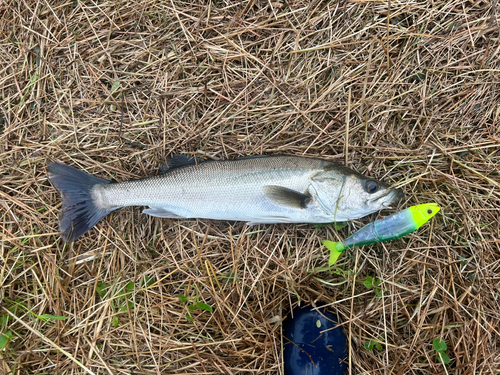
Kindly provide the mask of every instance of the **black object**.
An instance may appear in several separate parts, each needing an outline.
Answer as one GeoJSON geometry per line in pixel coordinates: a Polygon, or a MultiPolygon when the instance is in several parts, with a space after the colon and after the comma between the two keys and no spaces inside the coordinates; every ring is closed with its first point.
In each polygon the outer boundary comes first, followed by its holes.
{"type": "Polygon", "coordinates": [[[312,305],[302,308],[297,307],[293,311],[293,319],[291,313],[284,321],[284,367],[285,375],[343,375],[347,368],[345,361],[347,350],[347,339],[341,327],[333,328],[338,325],[335,315],[323,307],[319,307],[316,311],[312,305]]]}

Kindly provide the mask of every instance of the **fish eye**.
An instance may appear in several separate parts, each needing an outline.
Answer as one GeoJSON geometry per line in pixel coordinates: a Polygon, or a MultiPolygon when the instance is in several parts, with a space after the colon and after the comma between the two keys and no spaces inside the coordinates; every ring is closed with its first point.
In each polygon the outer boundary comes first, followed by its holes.
{"type": "Polygon", "coordinates": [[[368,180],[365,184],[365,189],[368,193],[372,194],[376,192],[378,189],[378,185],[376,181],[372,180],[368,180]]]}
{"type": "Polygon", "coordinates": [[[428,209],[427,212],[429,215],[433,213],[432,209],[428,209]]]}

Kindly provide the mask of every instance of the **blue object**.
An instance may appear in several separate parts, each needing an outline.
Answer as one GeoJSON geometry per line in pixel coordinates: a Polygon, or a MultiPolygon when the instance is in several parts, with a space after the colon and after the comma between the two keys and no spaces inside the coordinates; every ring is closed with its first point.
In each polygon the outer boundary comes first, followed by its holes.
{"type": "Polygon", "coordinates": [[[316,311],[312,305],[306,307],[293,309],[293,319],[291,313],[284,321],[284,367],[285,375],[343,375],[347,368],[345,361],[347,350],[347,339],[341,327],[333,328],[338,325],[335,315],[323,307],[319,307],[316,311]]]}

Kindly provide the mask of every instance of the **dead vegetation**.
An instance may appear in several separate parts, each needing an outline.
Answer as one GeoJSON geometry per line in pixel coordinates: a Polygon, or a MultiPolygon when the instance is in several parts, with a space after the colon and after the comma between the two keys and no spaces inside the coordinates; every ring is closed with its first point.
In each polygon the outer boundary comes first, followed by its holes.
{"type": "Polygon", "coordinates": [[[98,1],[4,1],[0,1],[0,305],[0,339],[8,339],[0,353],[0,372],[8,374],[282,374],[281,320],[294,305],[322,301],[333,305],[349,338],[349,360],[351,374],[494,374],[500,371],[500,176],[500,18],[498,0],[482,1],[225,1],[199,2],[150,0],[98,1]],[[59,160],[103,177],[121,180],[153,174],[170,152],[225,159],[258,154],[288,154],[328,158],[403,187],[408,197],[402,206],[436,201],[443,211],[419,231],[398,241],[348,251],[334,270],[326,269],[328,255],[319,240],[341,238],[375,217],[365,218],[339,231],[302,225],[246,226],[241,223],[154,219],[141,214],[139,208],[119,210],[71,246],[63,246],[56,233],[60,198],[47,180],[47,160],[59,160]],[[440,337],[448,344],[449,365],[439,364],[431,342],[440,337]],[[364,286],[367,276],[381,281],[377,288],[364,286]],[[381,350],[363,348],[371,339],[381,343],[381,350]]]}

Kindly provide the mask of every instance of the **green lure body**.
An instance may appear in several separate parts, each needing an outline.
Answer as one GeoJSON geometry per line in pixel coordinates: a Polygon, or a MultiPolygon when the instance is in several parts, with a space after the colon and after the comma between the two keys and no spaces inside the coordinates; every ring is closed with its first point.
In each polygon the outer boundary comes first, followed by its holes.
{"type": "Polygon", "coordinates": [[[326,241],[321,241],[330,251],[329,265],[334,264],[342,252],[348,248],[393,240],[404,236],[416,230],[432,218],[436,213],[440,211],[440,207],[435,202],[413,206],[379,220],[371,222],[340,242],[326,241]]]}

